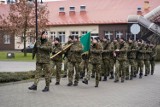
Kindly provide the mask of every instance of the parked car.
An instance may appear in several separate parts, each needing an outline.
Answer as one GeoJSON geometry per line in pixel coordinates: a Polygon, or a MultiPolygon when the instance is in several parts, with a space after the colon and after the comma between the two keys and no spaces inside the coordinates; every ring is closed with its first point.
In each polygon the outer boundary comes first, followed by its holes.
{"type": "MultiPolygon", "coordinates": [[[[27,47],[26,48],[26,52],[28,53],[32,53],[32,52],[34,45],[35,44],[32,44],[27,47]]],[[[22,49],[21,52],[24,52],[24,49],[22,49]]]]}

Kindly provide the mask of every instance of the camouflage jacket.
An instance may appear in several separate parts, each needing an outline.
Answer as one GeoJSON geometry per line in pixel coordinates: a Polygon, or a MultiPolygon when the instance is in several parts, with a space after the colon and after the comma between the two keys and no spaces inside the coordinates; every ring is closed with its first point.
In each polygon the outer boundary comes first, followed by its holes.
{"type": "Polygon", "coordinates": [[[102,47],[97,43],[98,44],[93,44],[90,51],[90,62],[93,64],[100,64],[102,59],[101,55],[102,51],[102,47]]]}
{"type": "Polygon", "coordinates": [[[73,44],[68,51],[68,61],[71,62],[76,63],[80,63],[81,61],[81,60],[82,46],[79,41],[78,42],[74,42],[73,44]]]}
{"type": "Polygon", "coordinates": [[[137,45],[136,47],[135,43],[132,43],[128,45],[128,54],[127,52],[128,59],[136,59],[137,51],[137,45]]]}
{"type": "Polygon", "coordinates": [[[155,60],[156,54],[157,56],[157,51],[156,47],[157,46],[151,48],[152,53],[151,51],[150,55],[150,60],[155,60]]]}
{"type": "Polygon", "coordinates": [[[145,50],[146,48],[144,56],[144,60],[150,60],[151,56],[150,55],[152,51],[150,47],[146,47],[145,50]]]}
{"type": "Polygon", "coordinates": [[[113,52],[114,48],[113,44],[111,42],[109,43],[103,43],[103,48],[102,55],[102,59],[109,59],[113,56],[113,52]]]}
{"type": "MultiPolygon", "coordinates": [[[[59,52],[60,51],[62,51],[62,46],[60,42],[59,44],[58,44],[53,47],[52,54],[53,55],[59,52]]],[[[51,60],[55,61],[62,62],[62,53],[56,56],[56,57],[51,60]]]]}
{"type": "Polygon", "coordinates": [[[138,49],[137,54],[137,59],[140,60],[144,60],[144,56],[146,51],[144,50],[146,50],[144,46],[140,46],[138,49]]]}
{"type": "Polygon", "coordinates": [[[119,45],[119,51],[116,51],[116,54],[117,60],[122,61],[126,61],[127,60],[127,56],[128,46],[126,42],[124,42],[124,43],[119,45]]]}
{"type": "Polygon", "coordinates": [[[36,56],[36,62],[39,63],[50,63],[50,54],[52,51],[52,46],[51,42],[50,42],[46,39],[47,40],[42,40],[39,38],[38,37],[37,41],[34,46],[33,51],[33,59],[35,54],[36,56]]]}

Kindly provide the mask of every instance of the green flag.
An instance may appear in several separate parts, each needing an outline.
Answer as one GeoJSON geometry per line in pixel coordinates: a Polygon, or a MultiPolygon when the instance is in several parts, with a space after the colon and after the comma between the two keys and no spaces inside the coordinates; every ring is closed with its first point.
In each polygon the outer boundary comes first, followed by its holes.
{"type": "Polygon", "coordinates": [[[90,49],[90,32],[86,33],[88,34],[82,35],[82,38],[81,36],[80,41],[83,47],[83,52],[88,52],[90,49]]]}

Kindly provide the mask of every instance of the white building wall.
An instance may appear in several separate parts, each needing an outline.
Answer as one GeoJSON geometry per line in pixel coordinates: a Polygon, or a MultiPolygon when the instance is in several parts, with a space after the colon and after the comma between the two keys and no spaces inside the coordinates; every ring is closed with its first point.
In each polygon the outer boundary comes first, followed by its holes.
{"type": "MultiPolygon", "coordinates": [[[[92,34],[97,34],[99,33],[99,29],[98,25],[89,25],[87,26],[60,26],[52,27],[48,28],[48,33],[49,37],[52,36],[58,37],[58,32],[65,32],[65,42],[69,41],[68,40],[68,36],[72,34],[70,33],[73,31],[78,31],[79,33],[78,37],[79,36],[83,35],[80,33],[83,31],[89,31],[87,32],[91,31],[92,34]],[[51,34],[50,32],[55,32],[55,34],[51,34]]],[[[23,49],[24,47],[23,41],[22,40],[20,36],[15,36],[15,49],[23,49]]],[[[30,37],[27,37],[26,40],[27,40],[26,43],[26,47],[30,46],[28,45],[35,43],[33,42],[34,41],[30,42],[30,37]]]]}
{"type": "MultiPolygon", "coordinates": [[[[74,31],[78,31],[79,33],[78,32],[79,36],[83,35],[80,33],[83,31],[89,31],[87,32],[91,31],[91,33],[99,34],[97,33],[99,33],[99,29],[98,25],[89,25],[87,26],[62,26],[56,27],[58,26],[54,27],[50,27],[48,30],[48,32],[53,32],[55,32],[55,36],[59,37],[58,36],[58,32],[65,32],[65,39],[66,41],[64,42],[67,42],[69,34],[70,36],[71,34],[71,32],[74,31]]],[[[49,33],[49,37],[50,36],[52,35],[49,33]]]]}

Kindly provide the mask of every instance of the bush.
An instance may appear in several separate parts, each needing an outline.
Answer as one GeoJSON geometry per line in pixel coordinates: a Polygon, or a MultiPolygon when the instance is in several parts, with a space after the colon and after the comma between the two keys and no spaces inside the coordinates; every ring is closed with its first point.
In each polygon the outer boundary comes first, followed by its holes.
{"type": "MultiPolygon", "coordinates": [[[[13,82],[20,81],[24,80],[33,79],[35,74],[35,71],[31,71],[27,72],[0,72],[0,83],[4,83],[13,82]]],[[[55,69],[52,68],[52,72],[53,74],[52,75],[54,76],[56,72],[55,73],[55,69]]],[[[44,78],[44,73],[43,72],[40,74],[42,78],[43,76],[44,78]]],[[[63,73],[63,72],[64,71],[60,72],[63,73]]]]}
{"type": "Polygon", "coordinates": [[[24,80],[30,79],[34,78],[34,71],[31,71],[27,72],[0,72],[0,83],[12,82],[24,80]]]}

